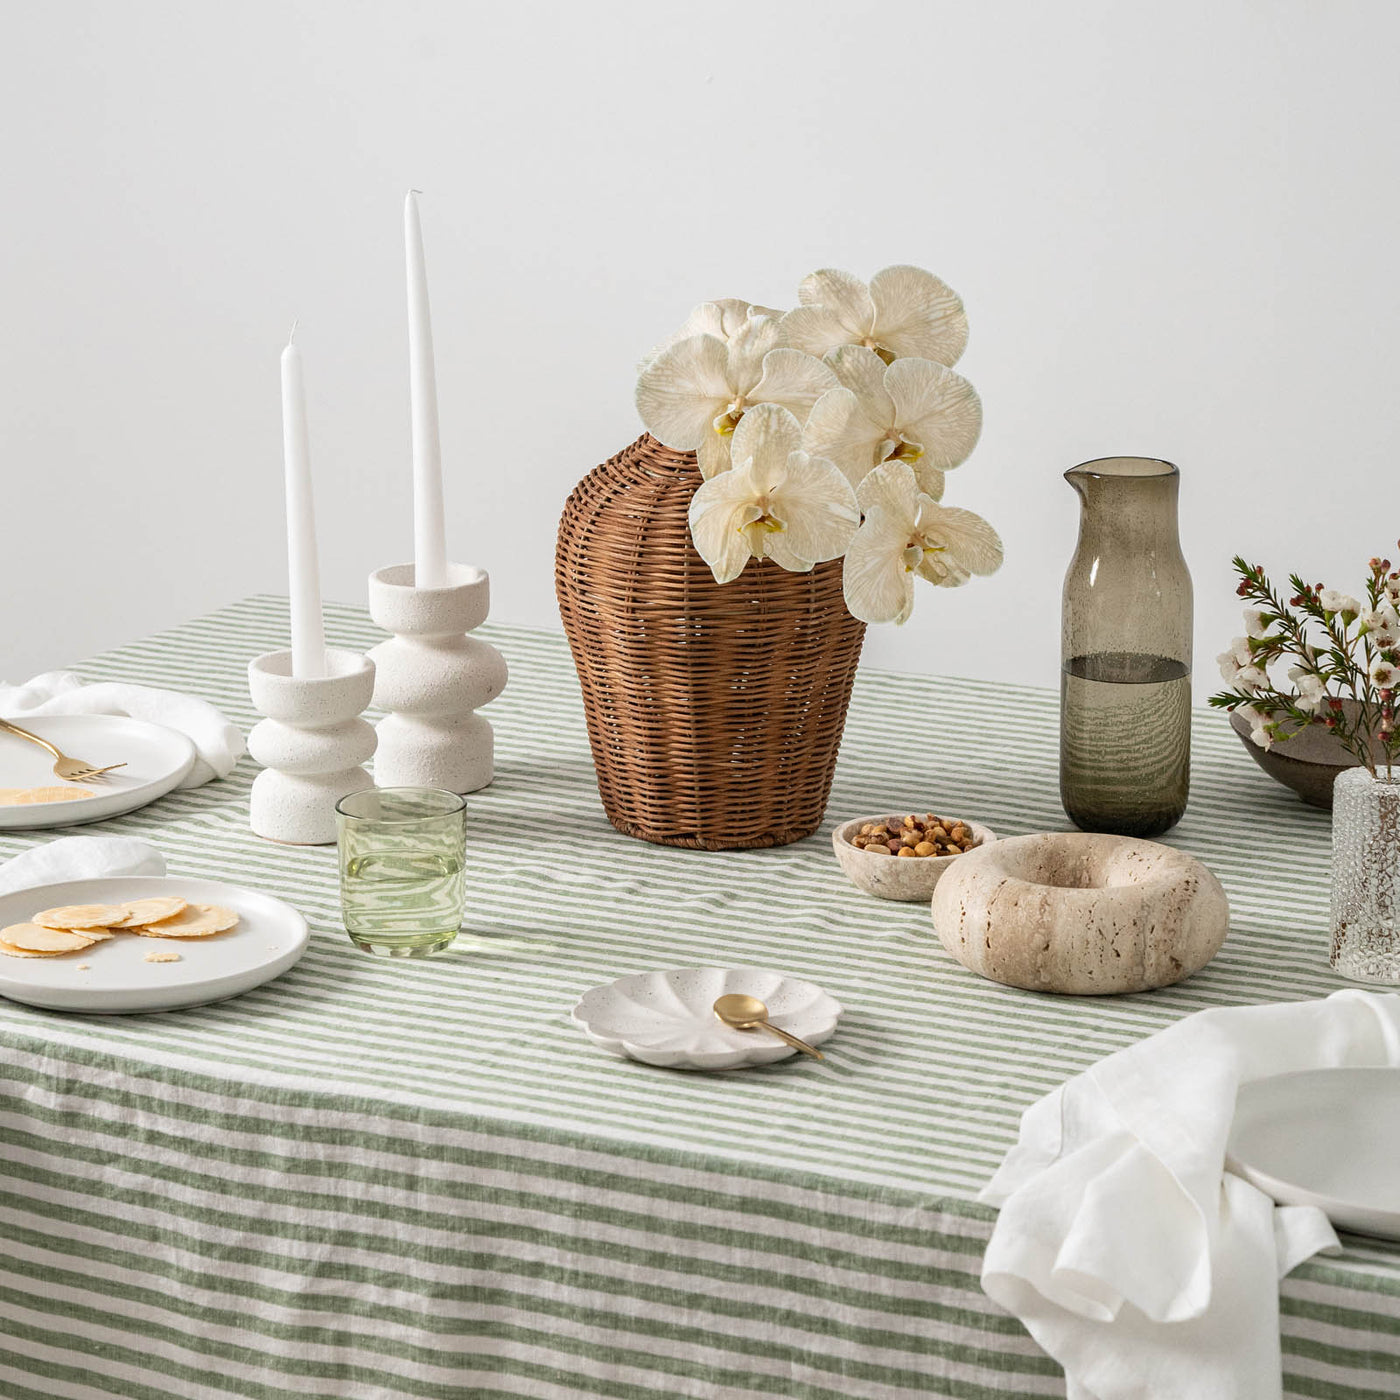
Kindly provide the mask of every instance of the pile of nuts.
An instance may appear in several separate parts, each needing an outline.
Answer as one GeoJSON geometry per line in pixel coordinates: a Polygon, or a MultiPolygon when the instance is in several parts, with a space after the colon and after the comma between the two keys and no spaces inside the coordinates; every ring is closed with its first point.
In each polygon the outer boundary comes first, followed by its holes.
{"type": "Polygon", "coordinates": [[[922,816],[911,814],[901,820],[893,818],[884,823],[866,823],[850,838],[851,844],[872,854],[906,857],[937,857],[962,854],[977,845],[977,839],[966,823],[928,813],[922,816]]]}

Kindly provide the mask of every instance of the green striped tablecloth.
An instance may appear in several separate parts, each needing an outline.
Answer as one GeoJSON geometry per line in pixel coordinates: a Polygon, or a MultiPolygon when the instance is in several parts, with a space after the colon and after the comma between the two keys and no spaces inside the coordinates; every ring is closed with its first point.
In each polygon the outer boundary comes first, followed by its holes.
{"type": "MultiPolygon", "coordinates": [[[[246,799],[254,768],[88,830],[142,834],[160,845],[173,873],[231,879],[276,893],[305,911],[315,931],[306,958],[281,980],[223,1005],[163,1015],[92,1019],[0,1004],[0,1395],[7,1400],[173,1397],[719,1397],[736,1400],[1064,1395],[1059,1369],[980,1292],[978,1272],[993,1213],[974,1202],[1029,1102],[1096,1059],[1200,1007],[1315,997],[1342,985],[1325,964],[1329,818],[1303,806],[1256,770],[1220,717],[1198,714],[1192,807],[1170,841],[1205,858],[1224,881],[1236,915],[1230,939],[1210,967],[1177,989],[1109,1000],[1061,999],[1000,988],[960,970],[935,943],[924,907],[872,901],[846,884],[829,851],[829,830],[783,850],[715,854],[653,847],[615,834],[597,801],[573,671],[558,634],[490,627],[512,668],[509,689],[489,710],[498,741],[498,779],[471,802],[469,930],[449,954],[423,963],[384,962],[353,952],[338,923],[334,850],[267,845],[246,829],[246,799]],[[587,987],[637,969],[734,963],[774,966],[820,981],[848,1010],[827,1058],[711,1076],[652,1070],[599,1052],[569,1023],[569,1007],[587,987]]],[[[978,817],[1005,835],[1065,826],[1056,792],[1056,698],[1050,691],[864,672],[856,688],[830,818],[909,806],[978,817]]],[[[1400,1248],[1352,1239],[1342,1257],[1308,1262],[1282,1284],[1286,1390],[1292,1396],[1400,1395],[1400,1248]]],[[[259,598],[90,662],[84,675],[176,687],[205,696],[248,725],[244,662],[285,637],[285,604],[259,598]]],[[[358,609],[330,610],[330,641],[363,648],[377,635],[358,609]]],[[[5,856],[43,837],[0,839],[5,856]]]]}

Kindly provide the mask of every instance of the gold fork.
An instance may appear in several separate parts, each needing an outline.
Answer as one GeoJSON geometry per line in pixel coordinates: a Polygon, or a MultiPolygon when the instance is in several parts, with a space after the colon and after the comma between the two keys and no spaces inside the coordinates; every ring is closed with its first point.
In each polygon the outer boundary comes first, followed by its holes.
{"type": "Polygon", "coordinates": [[[37,744],[49,752],[56,759],[52,770],[56,776],[65,781],[82,783],[127,765],[122,763],[98,767],[65,755],[55,746],[39,736],[0,717],[0,729],[37,744]]]}

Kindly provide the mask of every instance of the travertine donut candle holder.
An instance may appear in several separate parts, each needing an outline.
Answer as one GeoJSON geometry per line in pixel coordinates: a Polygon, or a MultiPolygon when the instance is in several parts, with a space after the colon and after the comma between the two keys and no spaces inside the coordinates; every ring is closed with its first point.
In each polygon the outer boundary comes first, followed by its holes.
{"type": "Polygon", "coordinates": [[[362,764],[375,752],[374,728],[359,716],[371,701],[376,667],[367,657],[351,651],[326,648],[327,675],[319,678],[292,677],[290,651],[274,651],[257,657],[249,663],[249,689],[254,706],[265,718],[249,733],[248,751],[265,769],[254,780],[250,800],[250,825],[256,835],[278,842],[310,845],[327,844],[336,841],[335,804],[345,795],[374,785],[362,764]]]}
{"type": "Polygon", "coordinates": [[[465,635],[480,625],[489,613],[489,578],[484,570],[448,563],[448,584],[440,588],[416,588],[413,564],[401,564],[378,570],[369,577],[369,607],[373,620],[395,635],[370,651],[376,670],[373,704],[390,712],[379,722],[374,781],[380,786],[430,786],[462,794],[479,790],[492,781],[494,740],[490,723],[474,712],[502,692],[508,676],[505,660],[491,644],[465,635]]]}
{"type": "Polygon", "coordinates": [[[1195,973],[1215,955],[1228,933],[1229,903],[1217,879],[1201,862],[1176,849],[1145,840],[1102,834],[1055,833],[1004,839],[958,856],[933,893],[931,910],[934,927],[944,947],[967,968],[997,982],[1026,989],[1085,995],[1139,992],[1175,983],[1195,973]]]}

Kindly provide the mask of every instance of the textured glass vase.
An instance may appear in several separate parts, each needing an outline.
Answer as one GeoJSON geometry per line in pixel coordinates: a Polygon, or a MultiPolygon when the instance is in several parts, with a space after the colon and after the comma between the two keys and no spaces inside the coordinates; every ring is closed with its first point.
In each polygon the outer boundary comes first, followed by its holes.
{"type": "Polygon", "coordinates": [[[1381,770],[1374,778],[1364,766],[1343,771],[1334,782],[1331,924],[1332,930],[1331,964],[1338,973],[1358,982],[1400,984],[1400,770],[1381,770]]]}
{"type": "Polygon", "coordinates": [[[1156,459],[1121,457],[1087,462],[1064,473],[1082,500],[1078,544],[1063,585],[1060,788],[1066,815],[1083,830],[1146,837],[1166,831],[1181,818],[1188,800],[1192,645],[1192,585],[1177,537],[1178,469],[1156,459]]]}

